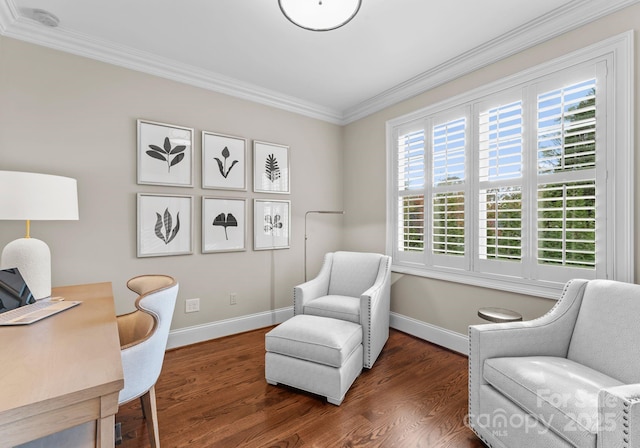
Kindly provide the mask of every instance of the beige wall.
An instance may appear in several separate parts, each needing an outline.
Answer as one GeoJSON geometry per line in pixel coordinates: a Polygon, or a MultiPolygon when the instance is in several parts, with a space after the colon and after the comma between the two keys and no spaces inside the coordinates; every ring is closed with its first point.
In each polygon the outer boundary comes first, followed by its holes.
{"type": "MultiPolygon", "coordinates": [[[[637,5],[586,26],[453,81],[346,126],[344,137],[346,175],[345,180],[345,244],[347,249],[357,250],[384,251],[386,222],[385,210],[386,178],[385,125],[387,120],[409,113],[544,62],[626,31],[640,29],[640,6],[637,5]]],[[[477,308],[484,306],[500,306],[520,311],[526,319],[534,318],[546,312],[556,301],[513,294],[491,289],[474,287],[408,275],[395,274],[392,290],[392,311],[443,328],[465,334],[469,324],[483,322],[476,316],[477,308]]],[[[640,61],[638,37],[635,33],[636,64],[640,61]]],[[[635,91],[640,91],[636,80],[635,91]]],[[[640,264],[636,260],[636,273],[640,264]]],[[[640,196],[636,193],[636,205],[640,196]]]]}
{"type": "MultiPolygon", "coordinates": [[[[33,223],[32,234],[46,241],[52,249],[54,285],[101,281],[113,281],[119,313],[129,309],[131,296],[123,285],[130,276],[152,272],[175,274],[182,286],[172,328],[176,329],[291,306],[291,287],[303,280],[304,211],[314,209],[345,209],[346,215],[311,215],[309,221],[309,277],[319,269],[322,253],[337,249],[385,252],[385,214],[386,176],[385,121],[392,119],[628,30],[640,28],[640,6],[635,6],[398,104],[342,128],[321,121],[87,59],[0,37],[0,168],[67,175],[78,179],[81,219],[76,222],[33,223]],[[286,196],[200,189],[200,130],[205,130],[291,145],[292,195],[286,196]],[[200,199],[201,195],[258,198],[292,199],[292,231],[290,250],[252,252],[252,226],[248,232],[249,250],[242,253],[200,254],[200,199]],[[154,120],[195,128],[195,189],[136,185],[136,118],[154,120]],[[193,194],[195,207],[194,255],[136,259],[136,192],[193,194]],[[200,296],[202,312],[185,315],[184,299],[200,296]],[[230,307],[227,294],[237,292],[238,304],[230,307]]],[[[541,315],[553,305],[554,301],[406,275],[393,275],[392,310],[423,322],[465,334],[469,324],[481,322],[475,313],[480,306],[501,306],[519,310],[527,320],[541,315]]],[[[4,222],[0,226],[0,246],[23,234],[22,223],[4,222]]],[[[249,201],[249,219],[253,208],[249,201]]]]}
{"type": "MultiPolygon", "coordinates": [[[[172,327],[176,329],[286,307],[292,305],[292,287],[303,280],[304,211],[311,209],[342,209],[342,131],[339,126],[276,109],[0,36],[0,169],[40,172],[69,176],[78,179],[80,220],[68,222],[33,222],[31,235],[47,242],[52,250],[52,282],[56,285],[103,281],[113,281],[119,312],[129,311],[132,296],[123,285],[129,277],[145,273],[165,273],[173,275],[181,282],[181,288],[172,327]],[[253,225],[248,226],[248,251],[235,253],[200,254],[200,203],[202,195],[256,198],[290,199],[292,203],[291,249],[272,251],[252,251],[253,225]],[[201,130],[240,136],[249,139],[248,165],[252,167],[251,141],[255,139],[289,145],[291,158],[291,195],[258,194],[252,192],[251,180],[248,192],[230,192],[201,189],[201,130]],[[195,128],[195,188],[136,185],[136,121],[138,117],[195,128]],[[136,196],[138,192],[194,195],[194,255],[136,259],[136,196]],[[184,314],[184,299],[201,297],[201,313],[184,314]],[[237,292],[237,305],[230,307],[228,295],[237,292]]],[[[343,218],[334,216],[316,216],[309,220],[309,274],[320,267],[322,253],[340,248],[343,218]]],[[[23,234],[23,223],[2,222],[0,226],[0,247],[23,234]]],[[[253,215],[253,202],[248,201],[248,221],[253,215]]]]}

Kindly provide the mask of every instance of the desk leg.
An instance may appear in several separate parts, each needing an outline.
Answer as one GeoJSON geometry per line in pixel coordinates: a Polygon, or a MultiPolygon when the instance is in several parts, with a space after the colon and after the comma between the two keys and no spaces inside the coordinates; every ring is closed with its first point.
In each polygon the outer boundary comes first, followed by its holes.
{"type": "Polygon", "coordinates": [[[115,415],[111,415],[97,420],[96,443],[96,448],[113,448],[115,445],[115,435],[114,431],[115,425],[115,415]]]}

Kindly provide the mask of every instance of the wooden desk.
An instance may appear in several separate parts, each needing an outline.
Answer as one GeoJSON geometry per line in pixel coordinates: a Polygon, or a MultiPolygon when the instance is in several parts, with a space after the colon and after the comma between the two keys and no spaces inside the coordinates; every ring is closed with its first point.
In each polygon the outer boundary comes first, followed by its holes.
{"type": "MultiPolygon", "coordinates": [[[[10,447],[40,438],[72,427],[85,428],[92,434],[89,445],[101,448],[114,447],[114,434],[115,414],[118,408],[118,395],[124,384],[119,341],[111,283],[93,284],[54,288],[52,295],[83,301],[80,305],[30,325],[17,327],[0,327],[0,364],[2,371],[0,375],[0,448],[10,447]]],[[[87,446],[86,440],[70,446],[87,446]]],[[[43,446],[54,446],[50,443],[43,446]]]]}

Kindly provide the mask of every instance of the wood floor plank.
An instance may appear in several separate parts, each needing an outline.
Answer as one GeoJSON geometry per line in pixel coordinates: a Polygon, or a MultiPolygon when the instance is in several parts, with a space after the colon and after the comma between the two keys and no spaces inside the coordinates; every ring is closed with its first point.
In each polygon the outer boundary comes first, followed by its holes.
{"type": "MultiPolygon", "coordinates": [[[[321,397],[288,387],[268,385],[264,378],[264,336],[270,327],[168,351],[156,390],[161,445],[165,448],[211,448],[376,447],[421,448],[426,447],[469,448],[484,448],[483,444],[464,424],[467,407],[467,358],[458,354],[392,329],[390,338],[373,369],[364,371],[356,381],[340,407],[329,404],[321,397]]],[[[135,400],[119,409],[116,420],[122,424],[123,442],[120,448],[146,448],[150,446],[139,402],[135,400]]]]}

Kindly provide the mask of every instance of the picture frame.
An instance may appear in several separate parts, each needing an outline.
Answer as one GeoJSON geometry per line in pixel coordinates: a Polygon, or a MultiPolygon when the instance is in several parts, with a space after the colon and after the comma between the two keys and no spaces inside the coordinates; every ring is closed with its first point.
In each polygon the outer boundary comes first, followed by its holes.
{"type": "Polygon", "coordinates": [[[259,141],[253,141],[253,148],[254,155],[253,166],[253,186],[254,192],[290,194],[290,167],[289,146],[259,141]]]}
{"type": "Polygon", "coordinates": [[[212,197],[202,196],[202,253],[230,252],[246,250],[246,232],[247,224],[246,199],[242,198],[232,198],[212,197]]]}
{"type": "Polygon", "coordinates": [[[241,137],[232,136],[205,131],[202,131],[202,189],[209,189],[234,190],[246,191],[246,164],[247,140],[241,137]]]}
{"type": "Polygon", "coordinates": [[[291,201],[287,200],[272,200],[254,199],[254,250],[288,249],[290,247],[291,221],[291,201]]]}
{"type": "Polygon", "coordinates": [[[193,147],[194,129],[165,123],[137,119],[137,183],[144,185],[156,185],[186,187],[194,187],[193,173],[194,169],[193,147]]]}
{"type": "Polygon", "coordinates": [[[137,193],[137,258],[146,257],[180,255],[193,254],[193,196],[185,195],[153,194],[149,193],[137,193]]]}

